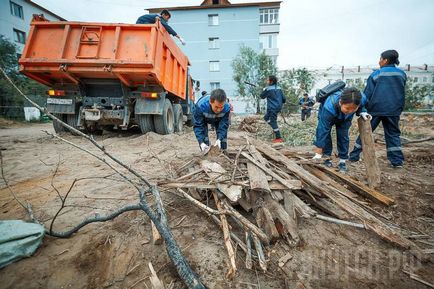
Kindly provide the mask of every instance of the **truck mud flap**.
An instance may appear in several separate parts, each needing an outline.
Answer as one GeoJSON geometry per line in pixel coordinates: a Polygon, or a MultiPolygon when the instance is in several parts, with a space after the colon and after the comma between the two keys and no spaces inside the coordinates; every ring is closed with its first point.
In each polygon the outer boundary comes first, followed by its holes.
{"type": "Polygon", "coordinates": [[[137,98],[137,100],[135,106],[135,114],[150,114],[159,115],[163,114],[164,105],[166,97],[165,96],[160,94],[160,97],[156,98],[157,99],[149,98],[137,98]]]}

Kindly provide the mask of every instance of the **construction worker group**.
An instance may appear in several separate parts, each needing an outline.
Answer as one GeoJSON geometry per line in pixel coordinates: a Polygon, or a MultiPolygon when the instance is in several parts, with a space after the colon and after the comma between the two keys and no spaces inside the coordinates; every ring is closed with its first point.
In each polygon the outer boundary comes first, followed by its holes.
{"type": "MultiPolygon", "coordinates": [[[[388,159],[394,168],[401,168],[404,163],[404,157],[401,148],[399,122],[400,116],[404,108],[405,94],[406,74],[397,67],[399,55],[396,50],[388,50],[381,53],[379,64],[380,69],[374,71],[369,77],[363,93],[354,87],[342,87],[332,92],[324,99],[319,101],[318,120],[314,143],[315,148],[313,160],[322,162],[328,167],[333,167],[332,157],[333,148],[331,134],[333,125],[336,129],[337,146],[338,158],[337,167],[342,173],[347,171],[347,160],[354,162],[359,160],[362,149],[360,137],[356,140],[353,150],[349,154],[349,147],[350,141],[349,132],[354,114],[366,120],[370,120],[373,132],[381,122],[383,124],[388,159]]],[[[215,128],[217,138],[215,145],[223,150],[227,150],[227,138],[229,126],[229,116],[231,112],[231,106],[228,102],[224,90],[218,89],[212,91],[210,95],[203,96],[195,105],[194,120],[194,131],[201,150],[206,152],[211,144],[208,135],[208,123],[215,128]]],[[[283,142],[282,136],[278,126],[277,117],[286,101],[285,95],[279,86],[276,76],[268,76],[267,85],[259,97],[266,100],[266,111],[263,119],[271,126],[274,136],[273,143],[283,142]]],[[[305,93],[299,102],[301,108],[302,122],[309,118],[314,101],[305,93]]]]}

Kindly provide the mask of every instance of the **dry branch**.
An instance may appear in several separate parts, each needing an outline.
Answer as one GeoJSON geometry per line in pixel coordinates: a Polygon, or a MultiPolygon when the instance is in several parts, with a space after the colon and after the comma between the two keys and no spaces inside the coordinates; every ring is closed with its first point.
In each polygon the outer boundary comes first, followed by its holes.
{"type": "MultiPolygon", "coordinates": [[[[230,268],[225,276],[229,279],[233,279],[235,276],[237,268],[236,269],[235,257],[235,253],[231,243],[230,232],[227,220],[225,215],[224,214],[220,214],[220,218],[222,226],[221,226],[223,231],[224,239],[225,246],[227,250],[230,262],[230,268]]],[[[223,211],[222,205],[217,195],[217,193],[213,192],[213,196],[218,210],[223,211]]]]}

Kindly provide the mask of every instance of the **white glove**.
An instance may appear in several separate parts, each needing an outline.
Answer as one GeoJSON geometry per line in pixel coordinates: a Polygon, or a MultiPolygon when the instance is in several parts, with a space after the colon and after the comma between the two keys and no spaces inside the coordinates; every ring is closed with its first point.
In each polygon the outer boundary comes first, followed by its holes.
{"type": "Polygon", "coordinates": [[[203,143],[201,143],[200,146],[200,148],[202,152],[207,152],[205,151],[209,150],[209,146],[207,144],[203,143]]]}
{"type": "Polygon", "coordinates": [[[218,138],[215,143],[215,147],[216,145],[220,150],[221,148],[221,142],[218,138]]]}
{"type": "Polygon", "coordinates": [[[186,44],[185,40],[181,37],[179,36],[178,38],[182,44],[182,45],[186,45],[186,44]]]}
{"type": "Polygon", "coordinates": [[[361,118],[362,116],[363,120],[371,120],[372,118],[372,116],[366,112],[361,112],[360,115],[361,118]]]}
{"type": "Polygon", "coordinates": [[[320,160],[322,158],[322,154],[315,153],[315,156],[311,159],[314,160],[320,160]]]}

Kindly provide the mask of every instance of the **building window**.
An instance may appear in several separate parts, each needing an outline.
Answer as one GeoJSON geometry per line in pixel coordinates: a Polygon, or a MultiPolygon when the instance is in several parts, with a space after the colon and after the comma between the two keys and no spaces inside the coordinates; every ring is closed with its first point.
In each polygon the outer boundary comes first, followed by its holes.
{"type": "Polygon", "coordinates": [[[426,83],[428,80],[428,78],[427,77],[423,77],[422,80],[422,82],[426,83]]]}
{"type": "Polygon", "coordinates": [[[265,9],[260,9],[260,24],[276,24],[280,23],[278,21],[279,9],[277,8],[263,8],[265,9]]]}
{"type": "Polygon", "coordinates": [[[11,14],[22,19],[24,19],[23,11],[23,7],[22,6],[15,3],[11,1],[10,2],[10,6],[11,14]]]}
{"type": "Polygon", "coordinates": [[[14,37],[14,41],[20,43],[25,44],[26,37],[26,33],[22,31],[15,29],[13,29],[14,37]]]}
{"type": "Polygon", "coordinates": [[[219,46],[219,38],[213,37],[215,38],[209,38],[209,49],[217,49],[221,48],[219,46]]]}
{"type": "Polygon", "coordinates": [[[362,79],[358,78],[356,80],[355,78],[355,83],[358,84],[360,84],[361,80],[362,79]]]}
{"type": "Polygon", "coordinates": [[[212,14],[208,15],[208,22],[209,26],[215,26],[219,25],[219,19],[218,14],[212,14]]]}
{"type": "Polygon", "coordinates": [[[213,90],[221,88],[220,87],[220,82],[211,82],[210,84],[211,88],[211,92],[213,90]]]}
{"type": "Polygon", "coordinates": [[[432,81],[434,84],[434,78],[433,76],[432,81]]]}
{"type": "Polygon", "coordinates": [[[259,38],[260,45],[260,49],[268,49],[277,48],[277,34],[275,33],[271,34],[261,34],[259,38]]]}
{"type": "Polygon", "coordinates": [[[418,77],[414,77],[413,79],[416,84],[418,81],[418,77]]]}
{"type": "Polygon", "coordinates": [[[220,61],[210,61],[209,64],[209,71],[213,72],[220,71],[219,62],[220,61]]]}
{"type": "Polygon", "coordinates": [[[212,1],[213,5],[217,5],[221,3],[218,3],[221,1],[218,0],[214,0],[212,1]]]}

